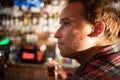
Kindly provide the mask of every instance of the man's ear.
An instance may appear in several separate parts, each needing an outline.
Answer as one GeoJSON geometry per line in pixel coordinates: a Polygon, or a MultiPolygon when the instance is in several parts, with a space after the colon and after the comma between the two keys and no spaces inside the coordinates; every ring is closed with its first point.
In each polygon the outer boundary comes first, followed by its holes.
{"type": "Polygon", "coordinates": [[[102,33],[104,32],[105,26],[103,22],[98,22],[95,26],[94,30],[89,36],[93,37],[97,37],[98,36],[102,33]]]}

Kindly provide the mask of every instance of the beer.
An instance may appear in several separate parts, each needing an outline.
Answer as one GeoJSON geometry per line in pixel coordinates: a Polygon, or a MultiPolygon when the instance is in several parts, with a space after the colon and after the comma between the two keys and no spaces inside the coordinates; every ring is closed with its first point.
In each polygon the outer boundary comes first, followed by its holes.
{"type": "Polygon", "coordinates": [[[4,72],[5,68],[4,59],[4,51],[0,51],[0,80],[4,80],[4,72]]]}
{"type": "Polygon", "coordinates": [[[56,68],[57,70],[58,63],[51,59],[50,60],[49,58],[45,64],[46,71],[47,79],[48,80],[58,80],[57,77],[57,73],[55,73],[56,68]]]}
{"type": "Polygon", "coordinates": [[[0,51],[0,80],[3,80],[4,74],[3,75],[4,69],[4,52],[2,51],[0,51]]]}

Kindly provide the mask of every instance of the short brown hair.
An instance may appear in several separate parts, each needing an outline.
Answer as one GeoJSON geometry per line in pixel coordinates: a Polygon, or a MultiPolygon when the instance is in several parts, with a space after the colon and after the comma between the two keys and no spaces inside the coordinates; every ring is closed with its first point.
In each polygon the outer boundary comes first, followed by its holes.
{"type": "Polygon", "coordinates": [[[85,7],[86,11],[85,9],[85,13],[86,15],[84,16],[86,19],[87,20],[91,23],[95,25],[98,21],[100,21],[104,22],[105,26],[105,30],[104,33],[107,39],[108,39],[112,42],[114,43],[117,37],[119,32],[120,22],[119,13],[118,15],[117,9],[112,5],[118,1],[114,0],[69,0],[68,3],[79,2],[79,1],[82,2],[85,7]]]}

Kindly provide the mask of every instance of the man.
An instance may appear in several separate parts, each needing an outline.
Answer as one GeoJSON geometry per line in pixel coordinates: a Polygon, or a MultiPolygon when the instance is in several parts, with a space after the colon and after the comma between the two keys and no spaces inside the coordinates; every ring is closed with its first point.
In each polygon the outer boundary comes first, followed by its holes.
{"type": "Polygon", "coordinates": [[[117,36],[119,31],[120,21],[119,17],[114,5],[116,3],[112,0],[69,0],[68,4],[66,5],[61,14],[60,19],[60,27],[57,31],[55,35],[55,36],[58,40],[58,46],[60,50],[61,55],[64,57],[75,59],[81,64],[79,68],[75,71],[75,73],[71,75],[67,75],[64,70],[60,68],[57,70],[55,71],[57,72],[61,75],[63,79],[68,80],[119,80],[120,78],[120,54],[119,49],[115,46],[117,36]]]}

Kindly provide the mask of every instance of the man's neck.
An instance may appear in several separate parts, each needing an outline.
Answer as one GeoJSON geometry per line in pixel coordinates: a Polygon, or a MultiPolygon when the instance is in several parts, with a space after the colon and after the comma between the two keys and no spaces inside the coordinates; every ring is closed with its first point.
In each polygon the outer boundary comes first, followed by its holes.
{"type": "Polygon", "coordinates": [[[78,53],[78,55],[76,59],[80,64],[83,64],[89,59],[93,56],[96,55],[103,48],[107,46],[99,46],[97,47],[97,46],[93,47],[89,49],[78,53]],[[80,54],[80,57],[79,54],[80,54]],[[82,54],[82,55],[81,55],[82,54]],[[79,57],[78,56],[79,56],[79,57]],[[82,56],[82,57],[81,57],[82,56]]]}

